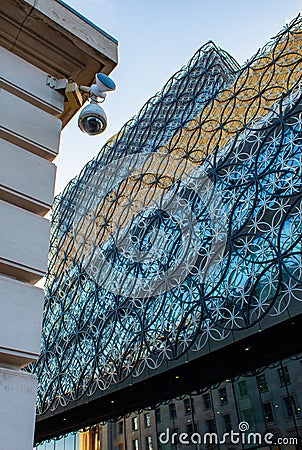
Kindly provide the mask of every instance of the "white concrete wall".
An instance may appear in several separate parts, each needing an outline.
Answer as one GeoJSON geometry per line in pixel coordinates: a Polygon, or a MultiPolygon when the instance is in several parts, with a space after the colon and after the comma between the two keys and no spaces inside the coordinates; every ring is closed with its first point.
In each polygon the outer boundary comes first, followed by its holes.
{"type": "Polygon", "coordinates": [[[58,153],[62,122],[65,126],[78,110],[64,102],[64,94],[51,89],[47,84],[48,75],[58,78],[71,79],[81,85],[91,84],[97,72],[110,73],[117,64],[117,42],[65,6],[54,0],[6,0],[0,15],[0,212],[0,450],[31,450],[32,445],[35,411],[36,386],[34,377],[19,370],[27,363],[35,360],[39,351],[43,302],[43,292],[32,285],[44,275],[46,268],[49,237],[49,225],[43,217],[52,205],[55,179],[55,167],[52,162],[58,153]]]}
{"type": "Polygon", "coordinates": [[[15,277],[21,280],[34,283],[44,276],[47,269],[47,256],[49,241],[49,221],[46,219],[9,203],[0,200],[0,235],[2,240],[0,258],[0,268],[1,272],[15,277]]]}
{"type": "Polygon", "coordinates": [[[57,116],[61,114],[64,108],[64,96],[47,86],[48,74],[38,69],[14,54],[0,47],[1,70],[0,81],[0,450],[32,450],[35,417],[36,381],[35,377],[19,369],[36,359],[40,351],[41,331],[44,295],[42,290],[32,285],[44,276],[47,269],[47,259],[50,226],[48,220],[43,217],[51,207],[53,198],[56,166],[51,162],[58,153],[61,129],[61,121],[57,116]]]}
{"type": "Polygon", "coordinates": [[[44,300],[44,294],[43,290],[30,285],[8,277],[0,275],[0,302],[1,306],[0,323],[0,358],[3,363],[18,366],[25,366],[39,355],[41,342],[41,323],[44,300]]]}
{"type": "Polygon", "coordinates": [[[32,450],[32,444],[33,440],[35,415],[34,415],[36,396],[37,382],[35,376],[28,373],[7,368],[0,368],[0,450],[32,450]]]}

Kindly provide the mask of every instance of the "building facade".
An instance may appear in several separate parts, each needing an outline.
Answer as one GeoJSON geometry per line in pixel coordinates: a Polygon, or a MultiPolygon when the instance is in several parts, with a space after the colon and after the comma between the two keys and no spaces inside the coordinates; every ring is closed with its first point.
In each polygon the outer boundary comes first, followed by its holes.
{"type": "Polygon", "coordinates": [[[209,43],[201,48],[183,69],[173,76],[159,93],[103,147],[99,153],[56,199],[52,224],[41,353],[39,359],[29,370],[38,374],[38,383],[36,443],[71,432],[66,439],[42,444],[47,448],[70,445],[80,448],[106,448],[139,450],[176,447],[237,449],[248,448],[299,448],[301,363],[296,355],[301,352],[300,332],[302,320],[301,211],[301,149],[302,117],[301,94],[302,24],[299,16],[241,68],[226,52],[209,43]],[[167,436],[167,428],[177,441],[160,442],[160,435],[167,436]],[[240,442],[230,442],[230,433],[238,433],[240,442]],[[263,434],[273,435],[269,443],[263,440],[263,434]],[[198,441],[206,434],[211,443],[198,441]],[[194,434],[194,442],[182,442],[194,434]],[[76,433],[86,427],[91,428],[83,433],[76,433]]]}

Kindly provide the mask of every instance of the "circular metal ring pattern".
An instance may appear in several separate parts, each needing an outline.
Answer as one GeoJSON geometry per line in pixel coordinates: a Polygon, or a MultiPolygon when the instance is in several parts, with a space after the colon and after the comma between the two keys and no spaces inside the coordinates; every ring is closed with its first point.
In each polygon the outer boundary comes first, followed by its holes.
{"type": "Polygon", "coordinates": [[[37,374],[39,382],[37,409],[40,414],[101,390],[130,376],[137,377],[146,369],[156,369],[166,360],[175,360],[189,351],[199,352],[209,340],[224,340],[231,332],[251,327],[268,315],[274,317],[283,313],[292,301],[301,301],[302,167],[301,159],[302,129],[301,84],[302,50],[301,20],[299,16],[240,69],[231,57],[211,43],[201,48],[184,68],[168,81],[165,87],[142,108],[81,172],[56,199],[53,211],[41,353],[37,362],[27,369],[37,374]]]}

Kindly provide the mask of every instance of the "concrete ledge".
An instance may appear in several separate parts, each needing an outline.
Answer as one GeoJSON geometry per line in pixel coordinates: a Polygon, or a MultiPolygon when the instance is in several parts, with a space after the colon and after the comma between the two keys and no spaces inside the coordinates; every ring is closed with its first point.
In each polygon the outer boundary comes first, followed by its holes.
{"type": "Polygon", "coordinates": [[[14,204],[28,210],[42,215],[48,212],[52,205],[56,170],[56,166],[52,163],[25,150],[18,147],[11,143],[0,138],[0,199],[14,204]]]}
{"type": "Polygon", "coordinates": [[[41,331],[43,310],[44,294],[43,290],[19,281],[6,277],[0,275],[0,308],[1,312],[0,319],[0,363],[16,365],[22,367],[36,359],[40,351],[41,339],[41,331]]]}
{"type": "Polygon", "coordinates": [[[48,160],[52,160],[57,156],[59,149],[60,135],[62,123],[59,119],[34,106],[3,89],[0,89],[0,115],[1,119],[0,126],[0,137],[40,156],[48,160]]]}
{"type": "Polygon", "coordinates": [[[49,241],[49,223],[47,219],[0,200],[0,227],[1,243],[0,266],[0,272],[17,278],[23,281],[27,281],[33,284],[43,277],[47,268],[47,257],[49,241]]]}
{"type": "Polygon", "coordinates": [[[16,370],[12,370],[0,367],[0,421],[1,427],[0,450],[32,450],[33,446],[33,433],[35,417],[35,406],[37,382],[34,375],[16,370]]]}

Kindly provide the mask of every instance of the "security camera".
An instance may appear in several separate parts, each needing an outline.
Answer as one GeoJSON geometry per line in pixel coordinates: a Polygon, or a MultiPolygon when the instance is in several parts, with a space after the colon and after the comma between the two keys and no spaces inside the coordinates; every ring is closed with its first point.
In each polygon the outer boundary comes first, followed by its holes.
{"type": "Polygon", "coordinates": [[[106,129],[107,125],[107,118],[106,114],[104,110],[101,106],[94,102],[90,103],[90,104],[83,108],[79,115],[78,121],[78,125],[81,130],[91,136],[100,134],[106,129]]]}
{"type": "Polygon", "coordinates": [[[99,103],[104,101],[106,96],[106,92],[115,90],[116,86],[113,80],[105,74],[97,73],[95,77],[96,84],[94,84],[90,87],[86,86],[79,86],[79,90],[87,94],[91,103],[83,109],[79,115],[78,124],[79,128],[84,132],[92,136],[102,133],[107,128],[107,117],[105,112],[99,103]]]}
{"type": "Polygon", "coordinates": [[[90,89],[90,93],[94,96],[100,98],[104,100],[106,96],[106,92],[110,91],[114,91],[116,88],[116,86],[114,82],[111,78],[106,75],[102,73],[97,73],[95,77],[96,84],[93,84],[90,89]]]}

